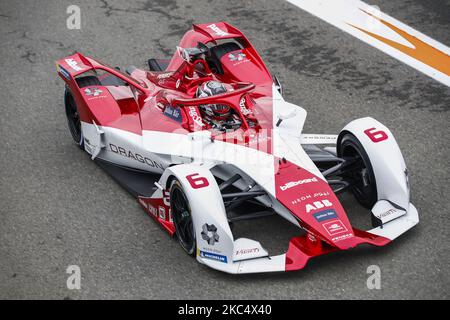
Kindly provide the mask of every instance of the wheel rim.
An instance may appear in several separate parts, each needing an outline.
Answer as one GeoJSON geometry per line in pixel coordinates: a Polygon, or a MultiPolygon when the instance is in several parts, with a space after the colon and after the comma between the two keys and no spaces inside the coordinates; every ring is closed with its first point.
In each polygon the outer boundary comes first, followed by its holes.
{"type": "Polygon", "coordinates": [[[194,247],[195,241],[195,237],[192,218],[190,208],[188,202],[184,193],[178,186],[174,186],[171,195],[171,208],[173,220],[179,241],[183,248],[191,255],[194,247]]]}
{"type": "Polygon", "coordinates": [[[77,143],[80,143],[81,139],[81,122],[77,108],[73,97],[71,94],[67,94],[66,101],[66,114],[70,131],[73,138],[77,143]]]}

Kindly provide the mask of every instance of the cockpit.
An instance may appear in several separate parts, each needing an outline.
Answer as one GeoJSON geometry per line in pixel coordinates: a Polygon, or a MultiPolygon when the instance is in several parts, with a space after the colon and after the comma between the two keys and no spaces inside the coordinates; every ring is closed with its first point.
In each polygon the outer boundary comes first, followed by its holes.
{"type": "Polygon", "coordinates": [[[255,103],[248,93],[256,87],[253,83],[232,81],[228,82],[222,77],[224,70],[221,61],[222,56],[230,52],[230,59],[240,62],[245,58],[245,54],[240,51],[242,48],[234,42],[227,42],[210,48],[199,42],[196,47],[188,48],[177,47],[177,54],[183,60],[176,71],[148,72],[148,79],[160,87],[177,91],[187,98],[181,98],[169,93],[166,97],[168,105],[172,108],[188,108],[187,115],[196,119],[193,123],[202,128],[219,132],[234,131],[240,128],[244,130],[258,127],[258,122],[253,113],[255,103]]]}

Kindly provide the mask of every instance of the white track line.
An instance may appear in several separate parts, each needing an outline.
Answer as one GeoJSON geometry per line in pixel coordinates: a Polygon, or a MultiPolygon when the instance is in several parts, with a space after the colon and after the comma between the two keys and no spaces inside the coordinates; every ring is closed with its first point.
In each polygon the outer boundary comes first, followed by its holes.
{"type": "Polygon", "coordinates": [[[377,8],[358,0],[287,0],[287,1],[350,34],[431,77],[450,87],[450,48],[421,33],[384,13],[377,8]]]}

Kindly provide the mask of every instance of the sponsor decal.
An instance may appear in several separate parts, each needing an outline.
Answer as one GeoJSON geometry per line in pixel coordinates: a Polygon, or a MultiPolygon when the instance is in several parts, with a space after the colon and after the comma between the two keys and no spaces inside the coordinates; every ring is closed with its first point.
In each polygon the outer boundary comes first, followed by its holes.
{"type": "Polygon", "coordinates": [[[177,108],[173,107],[169,105],[165,107],[164,111],[164,115],[176,121],[181,123],[182,121],[182,116],[180,111],[179,108],[177,108]]]}
{"type": "Polygon", "coordinates": [[[298,198],[291,201],[292,204],[297,204],[304,201],[312,198],[312,196],[308,194],[309,195],[302,196],[298,198]]]}
{"type": "Polygon", "coordinates": [[[393,214],[396,214],[397,212],[397,210],[393,208],[390,209],[384,212],[377,215],[376,216],[377,218],[382,219],[387,217],[393,214]]]}
{"type": "Polygon", "coordinates": [[[151,214],[156,217],[158,216],[158,211],[153,205],[149,203],[148,205],[148,209],[151,214]]]}
{"type": "Polygon", "coordinates": [[[228,54],[228,57],[229,61],[233,62],[232,66],[236,66],[243,63],[245,63],[251,61],[247,58],[246,57],[245,53],[241,52],[236,52],[238,53],[232,53],[228,54]]]}
{"type": "Polygon", "coordinates": [[[316,201],[312,203],[306,204],[305,208],[307,213],[314,210],[320,209],[326,207],[330,207],[334,205],[330,202],[331,201],[324,199],[326,200],[322,200],[316,201]]]}
{"type": "Polygon", "coordinates": [[[330,236],[335,236],[333,235],[349,231],[347,229],[340,219],[338,219],[328,222],[322,224],[323,226],[330,236]]]}
{"type": "Polygon", "coordinates": [[[164,190],[163,193],[163,202],[165,206],[170,207],[170,191],[166,190],[164,190]]]}
{"type": "Polygon", "coordinates": [[[292,200],[291,203],[295,205],[307,200],[314,198],[321,197],[326,197],[330,196],[330,193],[328,192],[317,192],[312,195],[311,194],[303,195],[297,198],[292,200]]]}
{"type": "Polygon", "coordinates": [[[331,194],[327,191],[325,192],[317,192],[313,194],[314,199],[315,198],[318,197],[325,197],[330,195],[331,194]]]}
{"type": "Polygon", "coordinates": [[[81,71],[84,69],[78,65],[77,61],[73,60],[75,59],[70,58],[69,59],[65,59],[65,62],[75,71],[81,71]]]}
{"type": "Polygon", "coordinates": [[[84,91],[85,95],[87,96],[91,96],[95,97],[101,95],[99,94],[103,93],[103,91],[97,88],[86,88],[84,91]]]}
{"type": "Polygon", "coordinates": [[[188,113],[193,121],[194,121],[194,123],[202,127],[204,124],[201,117],[198,115],[197,110],[195,107],[191,106],[188,109],[188,113]]]}
{"type": "Polygon", "coordinates": [[[259,248],[255,247],[256,248],[241,249],[236,251],[235,255],[238,256],[236,255],[241,255],[257,253],[261,250],[259,248]]]}
{"type": "Polygon", "coordinates": [[[225,263],[227,263],[227,257],[223,255],[213,253],[204,251],[200,251],[200,257],[205,258],[206,258],[217,261],[225,263]]]}
{"type": "Polygon", "coordinates": [[[147,198],[139,197],[138,200],[141,205],[146,209],[147,209],[148,214],[154,217],[154,218],[172,222],[170,207],[166,207],[165,204],[161,206],[158,202],[161,200],[158,198],[147,198]]]}
{"type": "Polygon", "coordinates": [[[234,62],[237,61],[242,61],[245,57],[246,59],[246,57],[245,53],[241,52],[236,52],[238,53],[230,53],[228,56],[229,60],[234,62]]]}
{"type": "Polygon", "coordinates": [[[240,108],[240,112],[241,111],[243,115],[249,115],[251,113],[250,109],[247,108],[245,102],[245,98],[242,98],[239,103],[240,108]]]}
{"type": "Polygon", "coordinates": [[[333,242],[337,242],[343,240],[353,237],[353,234],[352,233],[348,233],[348,234],[341,235],[333,238],[332,239],[333,242]]]}
{"type": "Polygon", "coordinates": [[[285,184],[281,186],[280,187],[281,190],[284,191],[293,187],[295,187],[299,185],[315,182],[318,182],[318,179],[315,177],[311,178],[296,181],[292,181],[285,184]]]}
{"type": "Polygon", "coordinates": [[[168,225],[167,222],[173,223],[170,207],[162,203],[164,199],[158,198],[138,197],[138,202],[145,208],[148,215],[153,218],[161,224],[168,230],[172,232],[174,231],[173,225],[168,225]]]}
{"type": "Polygon", "coordinates": [[[165,79],[169,78],[172,74],[172,72],[168,72],[166,73],[162,73],[157,75],[157,79],[165,79]]]}
{"type": "Polygon", "coordinates": [[[151,167],[156,168],[158,168],[163,170],[166,168],[161,164],[156,162],[149,158],[133,152],[124,148],[110,143],[109,147],[112,152],[128,158],[130,158],[141,163],[146,164],[151,167]]]}
{"type": "Polygon", "coordinates": [[[70,73],[62,67],[63,66],[58,65],[58,71],[68,80],[70,80],[70,73]]]}
{"type": "Polygon", "coordinates": [[[226,32],[227,31],[221,30],[218,26],[217,28],[216,24],[211,24],[207,26],[207,28],[211,29],[216,35],[221,37],[230,35],[226,32]]]}
{"type": "Polygon", "coordinates": [[[336,135],[316,134],[318,135],[310,134],[305,134],[301,137],[303,141],[313,140],[311,141],[335,141],[337,140],[337,136],[336,135]]]}
{"type": "Polygon", "coordinates": [[[159,214],[159,218],[163,219],[161,220],[166,220],[166,211],[164,207],[163,206],[159,206],[158,210],[159,214]]]}
{"type": "Polygon", "coordinates": [[[217,229],[215,225],[213,224],[210,225],[206,223],[202,226],[202,231],[201,233],[202,239],[206,241],[209,245],[213,245],[217,242],[219,242],[219,236],[217,233],[217,229]]]}
{"type": "Polygon", "coordinates": [[[337,213],[332,209],[327,209],[329,210],[324,210],[313,214],[314,218],[319,222],[320,222],[335,218],[338,218],[337,213]]]}

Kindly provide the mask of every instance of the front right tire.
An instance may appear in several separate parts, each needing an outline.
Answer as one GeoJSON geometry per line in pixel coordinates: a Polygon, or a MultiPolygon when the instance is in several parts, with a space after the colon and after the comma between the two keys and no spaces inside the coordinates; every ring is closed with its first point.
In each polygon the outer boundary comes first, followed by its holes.
{"type": "Polygon", "coordinates": [[[346,132],[340,140],[340,145],[338,149],[338,156],[342,158],[350,158],[355,160],[354,166],[359,169],[348,172],[344,177],[345,180],[350,181],[352,185],[351,189],[357,201],[363,206],[370,209],[374,206],[377,201],[377,190],[375,176],[372,165],[366,151],[358,139],[352,133],[346,132]]]}

